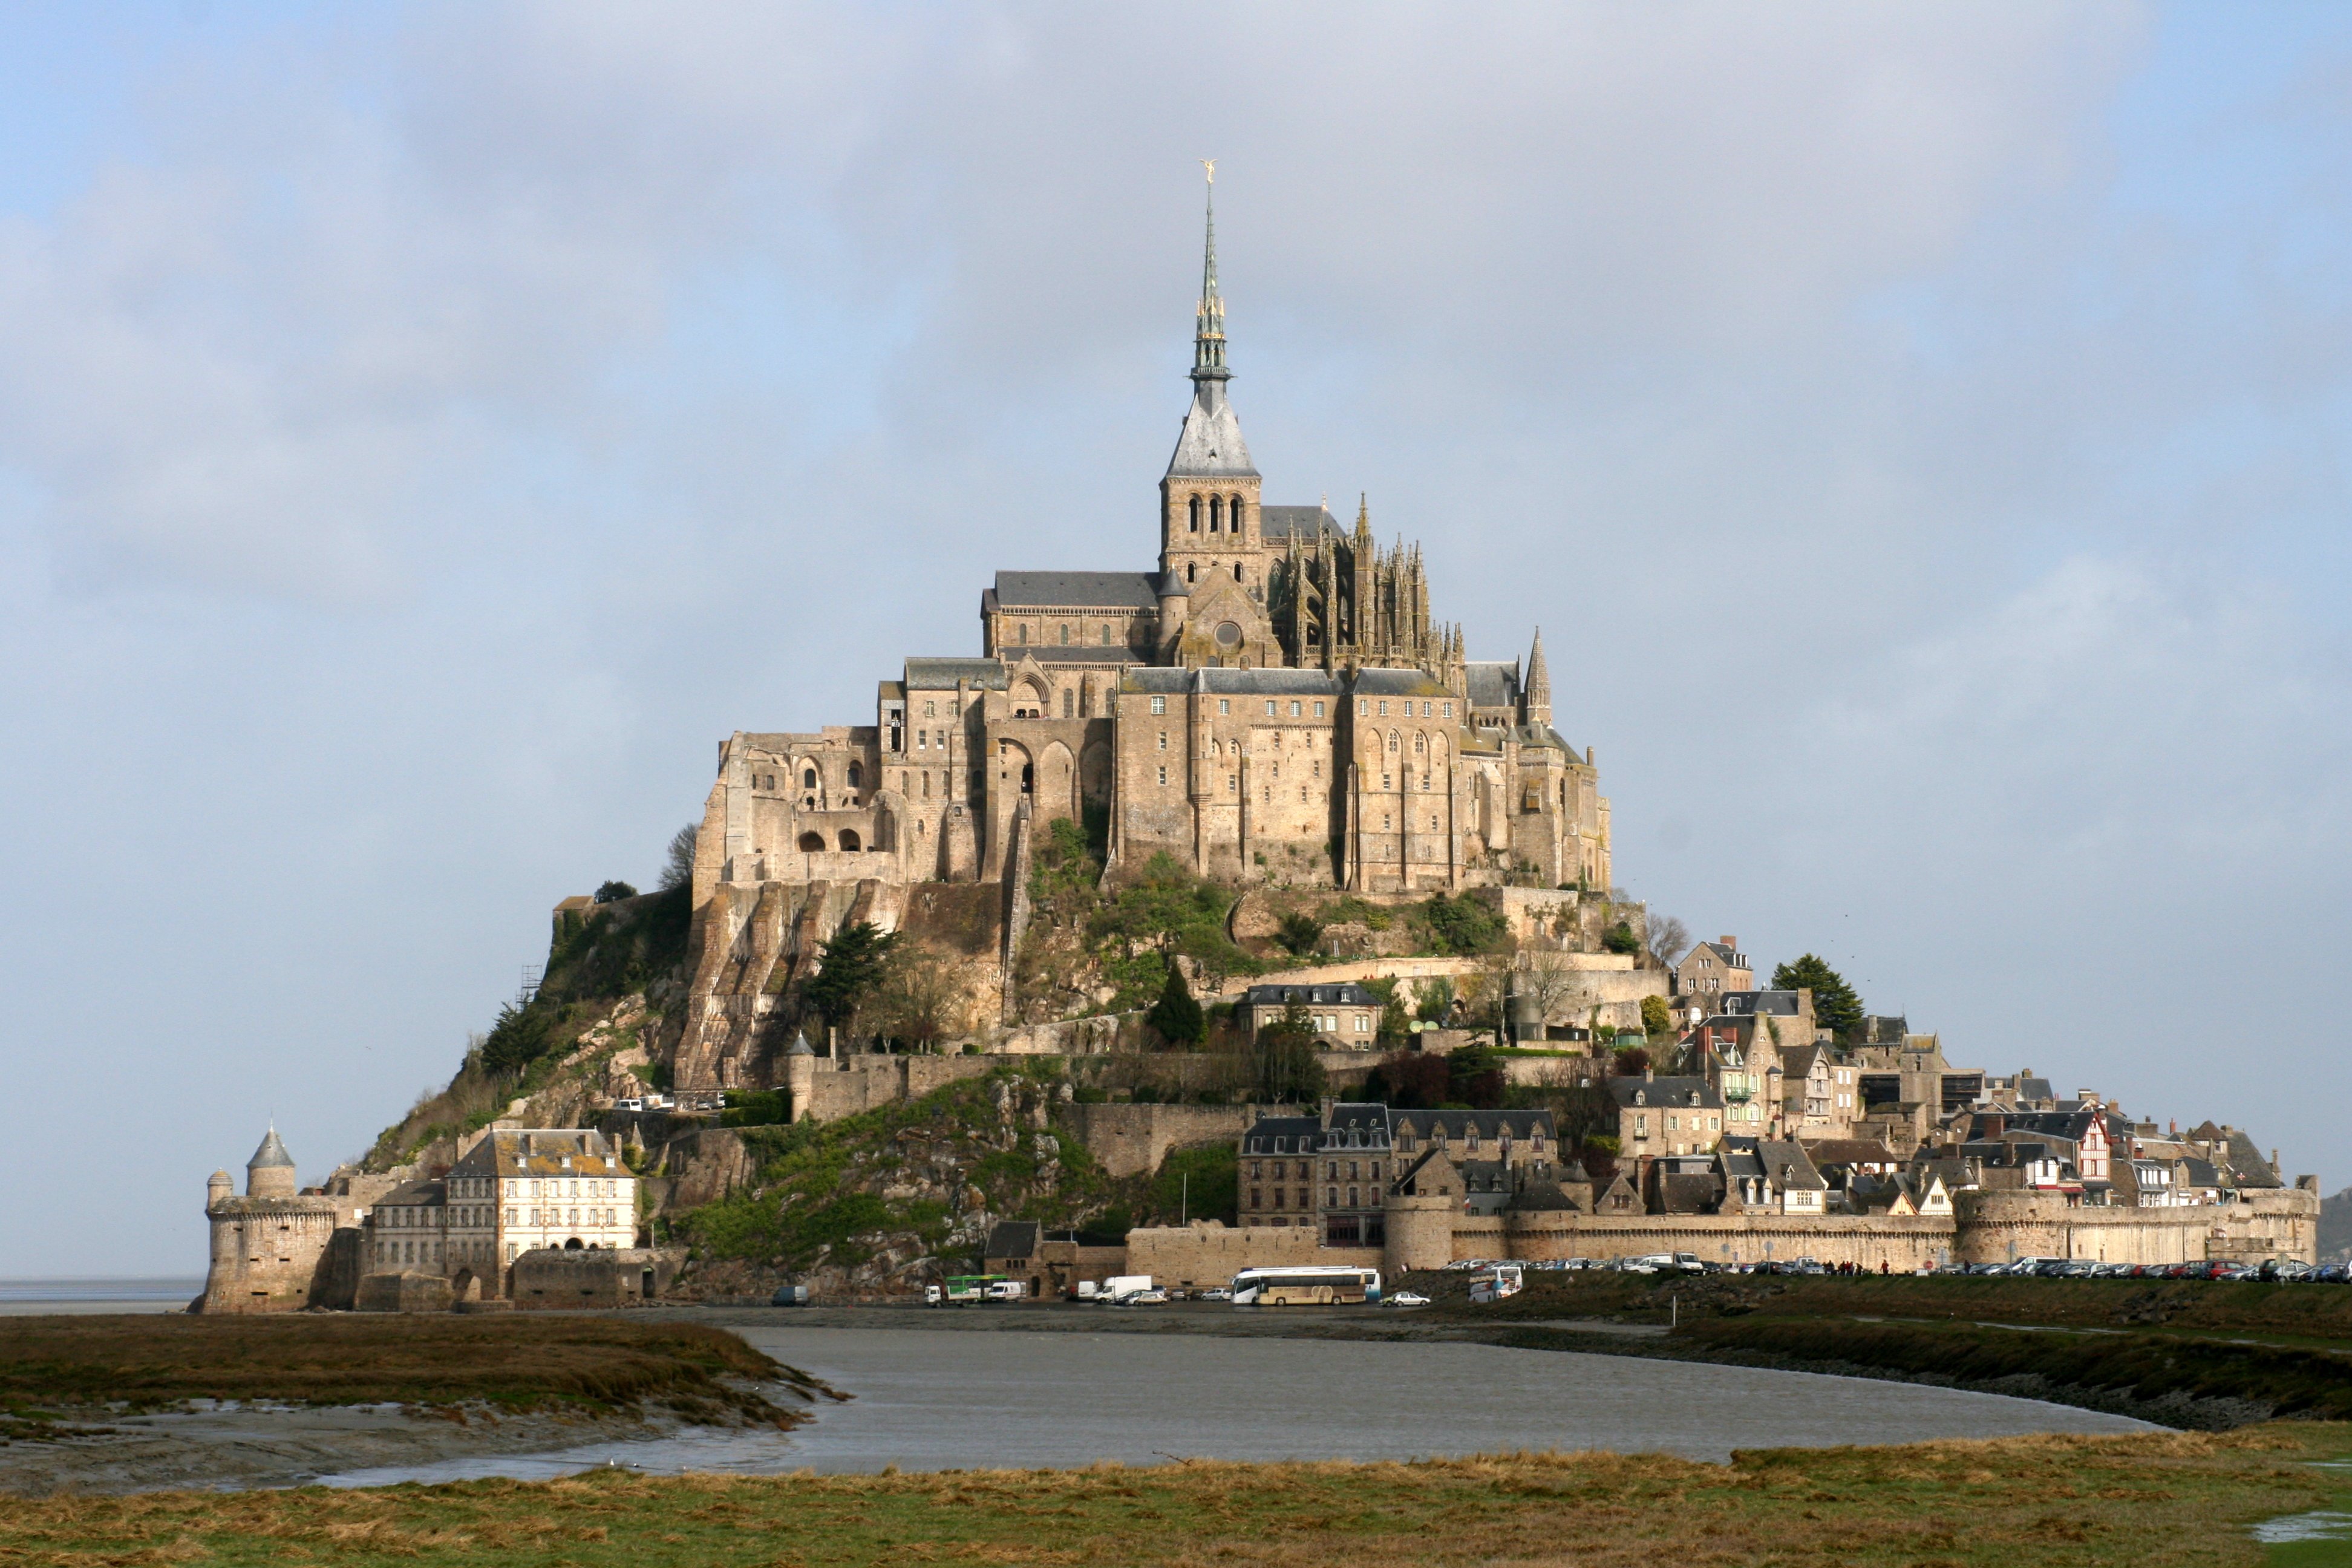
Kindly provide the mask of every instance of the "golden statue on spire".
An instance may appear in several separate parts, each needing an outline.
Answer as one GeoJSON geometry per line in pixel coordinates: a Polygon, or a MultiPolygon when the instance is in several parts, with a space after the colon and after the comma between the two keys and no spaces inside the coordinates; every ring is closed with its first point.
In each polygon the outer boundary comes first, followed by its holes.
{"type": "Polygon", "coordinates": [[[1208,184],[1213,184],[1214,173],[1216,163],[1214,158],[1201,160],[1206,172],[1208,184]]]}

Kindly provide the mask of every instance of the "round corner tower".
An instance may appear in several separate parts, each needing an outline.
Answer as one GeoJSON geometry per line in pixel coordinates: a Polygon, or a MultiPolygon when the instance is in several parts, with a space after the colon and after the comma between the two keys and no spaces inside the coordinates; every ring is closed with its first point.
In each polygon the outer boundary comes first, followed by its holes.
{"type": "Polygon", "coordinates": [[[296,1166],[272,1125],[247,1165],[247,1195],[250,1197],[292,1197],[298,1194],[296,1166]]]}
{"type": "Polygon", "coordinates": [[[1384,1269],[1389,1275],[1441,1268],[1453,1260],[1454,1221],[1457,1200],[1447,1194],[1390,1193],[1385,1198],[1384,1269]]]}

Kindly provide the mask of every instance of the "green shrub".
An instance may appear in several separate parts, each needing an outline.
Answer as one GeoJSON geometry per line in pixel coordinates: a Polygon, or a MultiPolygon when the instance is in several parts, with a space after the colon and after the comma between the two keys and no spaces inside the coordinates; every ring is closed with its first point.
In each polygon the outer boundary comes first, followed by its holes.
{"type": "Polygon", "coordinates": [[[1415,915],[1430,934],[1431,945],[1442,952],[1461,956],[1473,956],[1490,952],[1502,944],[1507,934],[1507,925],[1499,912],[1470,895],[1453,897],[1434,892],[1426,903],[1417,908],[1415,915]]]}
{"type": "Polygon", "coordinates": [[[1602,939],[1603,947],[1609,952],[1625,955],[1638,954],[1641,951],[1641,943],[1628,921],[1621,921],[1607,928],[1602,939]]]}
{"type": "Polygon", "coordinates": [[[790,1121],[789,1097],[783,1092],[773,1090],[726,1091],[720,1120],[721,1126],[733,1128],[787,1124],[790,1121]]]}

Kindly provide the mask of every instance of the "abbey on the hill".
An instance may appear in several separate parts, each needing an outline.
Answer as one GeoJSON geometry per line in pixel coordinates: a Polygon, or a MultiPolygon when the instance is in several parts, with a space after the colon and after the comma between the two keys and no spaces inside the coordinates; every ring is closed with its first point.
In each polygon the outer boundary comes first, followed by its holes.
{"type": "Polygon", "coordinates": [[[1196,872],[1238,882],[1269,878],[1377,891],[1503,883],[1609,887],[1609,812],[1589,748],[1580,753],[1557,734],[1539,633],[1525,663],[1470,661],[1460,627],[1435,621],[1419,548],[1376,546],[1363,505],[1349,528],[1321,505],[1267,505],[1232,403],[1211,208],[1190,405],[1160,492],[1160,563],[1154,572],[1006,571],[981,598],[982,657],[907,658],[900,679],[880,683],[874,722],[802,733],[738,732],[725,742],[697,846],[693,900],[699,910],[721,885],[994,881],[1007,875],[1019,822],[1076,818],[1102,837],[1112,872],[1165,851],[1196,872]]]}

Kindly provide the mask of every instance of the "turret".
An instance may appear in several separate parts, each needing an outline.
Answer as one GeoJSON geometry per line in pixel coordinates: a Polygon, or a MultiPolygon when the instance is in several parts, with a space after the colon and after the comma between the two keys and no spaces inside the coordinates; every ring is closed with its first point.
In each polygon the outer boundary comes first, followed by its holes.
{"type": "Polygon", "coordinates": [[[1525,724],[1549,726],[1552,723],[1551,690],[1542,647],[1540,631],[1537,628],[1528,660],[1527,678],[1523,690],[1521,721],[1525,724]]]}
{"type": "Polygon", "coordinates": [[[224,1169],[215,1171],[208,1179],[206,1206],[208,1211],[218,1207],[234,1196],[234,1182],[229,1173],[224,1169]]]}
{"type": "Polygon", "coordinates": [[[296,1166],[276,1131],[273,1124],[247,1166],[247,1195],[250,1197],[291,1197],[297,1194],[296,1166]]]}

